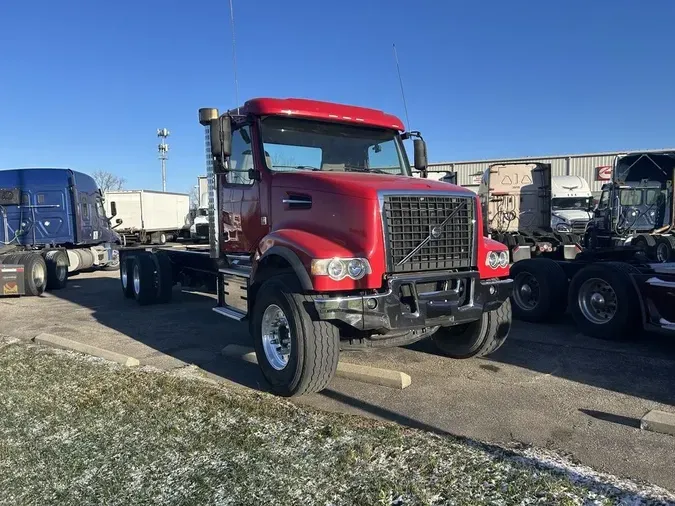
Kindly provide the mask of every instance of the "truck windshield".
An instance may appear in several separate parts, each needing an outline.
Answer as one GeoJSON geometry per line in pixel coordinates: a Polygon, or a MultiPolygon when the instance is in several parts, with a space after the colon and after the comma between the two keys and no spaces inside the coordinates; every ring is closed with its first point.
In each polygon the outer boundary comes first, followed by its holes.
{"type": "Polygon", "coordinates": [[[291,118],[269,117],[262,121],[262,139],[268,168],[275,172],[304,170],[353,172],[365,172],[411,176],[410,167],[397,131],[391,130],[291,118]]]}
{"type": "Polygon", "coordinates": [[[553,198],[551,201],[552,210],[585,210],[589,209],[592,205],[592,197],[566,197],[562,198],[553,198]]]}

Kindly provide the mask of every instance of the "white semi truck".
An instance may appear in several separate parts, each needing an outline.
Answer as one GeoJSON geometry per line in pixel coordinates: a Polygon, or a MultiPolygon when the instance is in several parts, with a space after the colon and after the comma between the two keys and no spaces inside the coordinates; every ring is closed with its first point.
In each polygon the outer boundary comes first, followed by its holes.
{"type": "Polygon", "coordinates": [[[578,234],[583,235],[589,222],[593,216],[592,210],[593,196],[587,181],[581,176],[552,176],[551,181],[551,228],[558,232],[578,234]]]}
{"type": "Polygon", "coordinates": [[[190,238],[195,242],[208,241],[209,237],[208,203],[208,180],[206,176],[199,176],[197,186],[199,198],[199,204],[191,224],[190,227],[190,238]]]}
{"type": "Polygon", "coordinates": [[[189,236],[190,222],[189,195],[185,194],[145,190],[123,190],[105,192],[105,208],[108,216],[115,216],[116,220],[115,230],[123,237],[125,243],[164,244],[169,240],[189,236]]]}

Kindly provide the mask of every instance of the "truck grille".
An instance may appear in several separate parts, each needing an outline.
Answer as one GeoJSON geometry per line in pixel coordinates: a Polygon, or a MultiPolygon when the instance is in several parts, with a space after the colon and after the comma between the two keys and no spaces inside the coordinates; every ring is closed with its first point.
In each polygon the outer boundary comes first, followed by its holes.
{"type": "Polygon", "coordinates": [[[578,234],[582,234],[585,232],[588,221],[586,220],[574,220],[572,221],[571,222],[571,231],[574,233],[578,234]]]}
{"type": "Polygon", "coordinates": [[[475,228],[473,221],[475,211],[474,198],[449,195],[414,196],[410,195],[384,195],[382,213],[384,225],[387,256],[387,271],[396,273],[465,268],[472,267],[475,228]],[[426,240],[425,244],[411,256],[412,252],[426,240]],[[454,212],[456,213],[441,227],[442,223],[454,212]],[[436,235],[432,233],[436,227],[436,235]]]}

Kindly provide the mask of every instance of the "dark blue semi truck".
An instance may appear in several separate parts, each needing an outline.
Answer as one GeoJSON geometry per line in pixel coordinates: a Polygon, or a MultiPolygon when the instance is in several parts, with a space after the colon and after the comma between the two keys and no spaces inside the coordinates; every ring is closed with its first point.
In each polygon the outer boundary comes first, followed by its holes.
{"type": "Polygon", "coordinates": [[[62,288],[66,285],[69,274],[87,269],[98,268],[112,271],[119,268],[118,246],[121,242],[119,235],[112,229],[110,222],[112,218],[105,215],[103,203],[103,195],[92,178],[86,174],[68,169],[50,168],[0,169],[0,295],[39,295],[45,291],[62,288]]]}

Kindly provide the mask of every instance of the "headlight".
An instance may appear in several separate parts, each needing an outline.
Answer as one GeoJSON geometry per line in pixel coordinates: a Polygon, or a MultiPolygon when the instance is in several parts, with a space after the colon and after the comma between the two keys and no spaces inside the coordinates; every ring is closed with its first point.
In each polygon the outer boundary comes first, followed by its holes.
{"type": "Polygon", "coordinates": [[[493,269],[500,267],[504,268],[508,266],[509,260],[509,255],[508,251],[490,251],[486,258],[486,265],[493,269]]]}
{"type": "Polygon", "coordinates": [[[371,269],[368,260],[363,258],[336,258],[329,259],[316,259],[311,261],[311,273],[315,276],[328,276],[335,281],[339,281],[347,277],[356,280],[360,279],[371,272],[371,269]]]}
{"type": "Polygon", "coordinates": [[[565,223],[560,223],[556,225],[556,230],[559,232],[570,232],[570,230],[569,226],[565,223]]]}
{"type": "Polygon", "coordinates": [[[488,254],[487,259],[487,263],[491,268],[496,269],[499,264],[499,256],[497,252],[492,251],[488,254]]]}
{"type": "Polygon", "coordinates": [[[503,268],[507,266],[509,262],[509,255],[507,251],[501,251],[499,254],[499,265],[503,268]]]}

